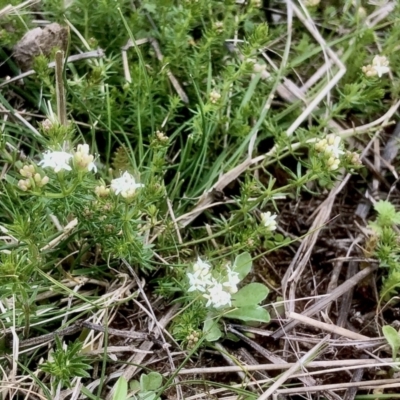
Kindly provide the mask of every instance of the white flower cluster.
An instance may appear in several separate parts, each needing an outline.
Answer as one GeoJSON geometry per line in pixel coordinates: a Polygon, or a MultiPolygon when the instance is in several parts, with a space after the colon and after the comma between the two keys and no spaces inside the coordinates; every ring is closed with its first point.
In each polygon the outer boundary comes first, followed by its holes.
{"type": "Polygon", "coordinates": [[[338,169],[340,164],[340,156],[345,153],[341,149],[340,145],[341,143],[341,137],[333,134],[328,134],[325,138],[318,141],[315,145],[315,149],[316,151],[324,154],[327,160],[326,162],[328,169],[332,171],[338,169]]]}
{"type": "Polygon", "coordinates": [[[368,77],[372,77],[378,75],[379,79],[384,74],[389,72],[390,71],[388,59],[384,56],[382,56],[376,55],[373,60],[371,65],[363,66],[362,69],[363,73],[368,77]]]}
{"type": "Polygon", "coordinates": [[[134,177],[126,171],[125,171],[123,175],[119,178],[111,180],[111,190],[115,192],[116,195],[120,195],[125,198],[128,199],[133,197],[135,193],[137,188],[143,187],[144,185],[140,183],[137,183],[134,177]]]}
{"type": "Polygon", "coordinates": [[[189,292],[198,291],[203,293],[203,297],[207,299],[206,307],[210,307],[219,308],[225,306],[231,306],[231,294],[236,293],[238,289],[237,286],[240,281],[239,274],[233,270],[228,266],[224,282],[220,282],[212,276],[211,272],[212,266],[198,258],[196,263],[193,266],[193,273],[187,273],[190,285],[189,292]]]}
{"type": "Polygon", "coordinates": [[[97,168],[94,163],[94,156],[89,154],[89,145],[85,144],[79,144],[76,152],[72,154],[64,151],[48,151],[44,153],[43,158],[38,164],[44,168],[52,168],[56,174],[57,173],[63,170],[69,171],[73,170],[70,164],[71,159],[73,159],[78,169],[88,171],[92,171],[97,172],[97,168]]]}

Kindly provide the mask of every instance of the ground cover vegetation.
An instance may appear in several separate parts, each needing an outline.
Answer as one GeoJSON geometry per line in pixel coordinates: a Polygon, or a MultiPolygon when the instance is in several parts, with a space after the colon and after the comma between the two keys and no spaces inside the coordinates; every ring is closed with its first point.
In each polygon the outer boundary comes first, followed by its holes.
{"type": "Polygon", "coordinates": [[[380,399],[399,398],[399,366],[400,214],[398,210],[399,87],[400,6],[394,1],[315,1],[153,0],[139,1],[117,0],[0,1],[0,159],[0,278],[2,399],[191,399],[214,398],[263,399],[274,398],[380,399]]]}

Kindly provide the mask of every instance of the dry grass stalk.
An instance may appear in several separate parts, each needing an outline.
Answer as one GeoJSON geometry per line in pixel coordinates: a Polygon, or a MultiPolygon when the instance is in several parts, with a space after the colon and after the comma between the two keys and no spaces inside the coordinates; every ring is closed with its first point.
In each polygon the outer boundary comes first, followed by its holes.
{"type": "Polygon", "coordinates": [[[287,317],[316,328],[351,339],[358,340],[369,340],[370,338],[366,336],[357,333],[340,327],[335,325],[325,323],[305,316],[294,312],[287,313],[287,317]]]}

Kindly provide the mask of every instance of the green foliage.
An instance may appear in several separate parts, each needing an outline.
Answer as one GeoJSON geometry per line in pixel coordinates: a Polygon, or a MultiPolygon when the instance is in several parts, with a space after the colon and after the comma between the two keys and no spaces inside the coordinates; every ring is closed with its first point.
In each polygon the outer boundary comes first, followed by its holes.
{"type": "Polygon", "coordinates": [[[267,297],[269,290],[265,285],[255,282],[247,285],[242,288],[236,293],[232,296],[233,302],[233,306],[238,307],[251,306],[259,303],[263,301],[267,297]]]}
{"type": "Polygon", "coordinates": [[[54,388],[59,386],[64,387],[71,387],[71,380],[76,377],[90,378],[90,374],[86,371],[91,368],[86,357],[79,354],[82,348],[82,342],[77,342],[67,345],[69,346],[63,345],[59,337],[57,335],[55,338],[56,349],[51,354],[51,359],[41,364],[40,369],[45,372],[49,373],[52,379],[54,388]]]}
{"type": "Polygon", "coordinates": [[[205,336],[205,339],[210,342],[219,340],[223,335],[218,323],[215,319],[211,318],[209,318],[204,321],[203,330],[203,332],[205,336]]]}
{"type": "Polygon", "coordinates": [[[385,338],[392,349],[392,353],[393,361],[396,361],[396,358],[400,348],[400,333],[396,331],[393,327],[387,325],[382,327],[382,331],[384,335],[385,338]]]}
{"type": "Polygon", "coordinates": [[[240,281],[241,280],[242,280],[248,275],[251,270],[252,266],[252,259],[250,254],[246,252],[245,252],[236,257],[233,268],[233,270],[239,274],[240,281]]]}
{"type": "Polygon", "coordinates": [[[113,389],[114,393],[112,399],[115,400],[126,400],[133,399],[132,397],[128,399],[128,383],[125,378],[122,375],[117,381],[113,389]]]}
{"type": "Polygon", "coordinates": [[[383,284],[380,291],[381,295],[385,300],[389,300],[392,295],[398,292],[400,285],[400,243],[398,234],[394,227],[400,223],[400,213],[396,211],[394,205],[387,201],[383,201],[381,200],[375,204],[374,208],[379,213],[375,221],[369,224],[377,236],[376,240],[376,245],[374,249],[374,255],[380,260],[380,266],[387,269],[387,275],[383,277],[383,284]]]}
{"type": "MultiPolygon", "coordinates": [[[[253,267],[253,258],[288,245],[292,241],[263,221],[264,211],[280,213],[278,200],[320,195],[343,176],[342,168],[354,174],[361,167],[359,157],[344,136],[340,138],[331,132],[333,119],[349,126],[367,124],[381,117],[400,93],[396,71],[400,71],[398,5],[386,22],[372,27],[348,0],[345,6],[336,1],[307,9],[327,43],[346,65],[346,73],[290,136],[287,130],[330,82],[338,67],[328,62],[326,49],[307,32],[298,17],[293,19],[289,44],[286,23],[268,24],[260,1],[210,0],[187,1],[155,0],[136,2],[129,0],[42,0],[37,7],[14,11],[0,19],[0,60],[8,76],[19,74],[11,56],[11,48],[41,18],[69,25],[69,56],[102,48],[104,56],[66,63],[63,78],[67,100],[68,125],[61,125],[52,110],[57,110],[54,70],[47,67],[55,55],[35,57],[33,65],[36,74],[20,82],[6,83],[0,94],[3,115],[0,136],[0,159],[4,166],[0,190],[0,225],[3,238],[0,244],[0,301],[5,305],[0,320],[4,326],[31,335],[54,330],[54,325],[67,315],[99,313],[118,306],[132,295],[129,289],[112,304],[100,302],[106,290],[119,284],[133,272],[146,281],[149,291],[162,296],[166,304],[177,300],[183,305],[168,328],[174,339],[190,350],[225,337],[222,322],[227,318],[246,323],[268,323],[271,317],[263,304],[269,293],[267,286],[256,282],[258,265],[253,267]],[[224,302],[210,301],[209,287],[190,291],[189,274],[195,274],[193,262],[198,257],[212,264],[209,281],[215,280],[225,295],[224,302]],[[46,151],[66,151],[72,156],[68,170],[58,171],[40,164],[46,151]],[[388,55],[392,75],[367,77],[361,68],[370,64],[376,54],[388,55]],[[126,170],[141,185],[129,196],[108,189],[126,170]],[[88,143],[98,171],[82,169],[77,159],[78,144],[88,143]],[[305,89],[318,71],[325,71],[309,89],[305,89]],[[302,88],[292,92],[293,83],[302,88]]],[[[380,260],[384,276],[381,294],[386,299],[398,292],[400,281],[398,234],[392,226],[400,223],[399,214],[389,202],[377,203],[378,220],[371,224],[377,238],[372,254],[380,260]]],[[[72,376],[85,376],[86,369],[80,366],[78,344],[70,344],[64,350],[58,341],[55,356],[44,364],[44,370],[52,375],[52,387],[67,385],[72,376]],[[69,359],[78,360],[72,367],[64,367],[69,359]]],[[[114,400],[125,400],[132,391],[141,399],[158,399],[161,377],[150,374],[129,385],[122,378],[116,383],[114,400]]],[[[20,354],[24,364],[33,365],[31,355],[20,354]]],[[[6,0],[0,7],[21,2],[6,0]]]]}
{"type": "Polygon", "coordinates": [[[128,397],[128,383],[124,377],[120,377],[116,383],[113,389],[113,400],[132,400],[136,399],[143,400],[157,400],[161,398],[157,394],[157,390],[161,388],[162,384],[162,375],[156,372],[151,372],[148,374],[142,374],[139,381],[134,380],[129,383],[129,391],[134,397],[128,397]]]}

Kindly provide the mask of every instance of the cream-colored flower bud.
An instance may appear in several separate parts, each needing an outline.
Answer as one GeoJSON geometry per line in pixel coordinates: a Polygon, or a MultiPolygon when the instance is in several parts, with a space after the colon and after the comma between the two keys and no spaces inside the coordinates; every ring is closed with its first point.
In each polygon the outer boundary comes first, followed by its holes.
{"type": "Polygon", "coordinates": [[[19,180],[18,185],[18,186],[22,191],[26,191],[28,190],[28,186],[26,185],[26,181],[24,180],[19,180]]]}
{"type": "Polygon", "coordinates": [[[49,177],[48,176],[44,176],[41,180],[41,186],[42,186],[46,185],[49,181],[49,177]]]}
{"type": "Polygon", "coordinates": [[[265,71],[266,69],[266,65],[264,64],[256,63],[255,65],[254,63],[253,69],[254,73],[261,73],[265,71]]]}
{"type": "Polygon", "coordinates": [[[53,126],[53,122],[51,120],[47,119],[46,119],[42,121],[41,126],[42,124],[42,129],[45,131],[49,131],[53,126]]]}
{"type": "Polygon", "coordinates": [[[159,141],[162,142],[167,142],[169,138],[164,133],[164,132],[157,130],[156,132],[156,136],[159,141]]]}
{"type": "Polygon", "coordinates": [[[94,163],[94,156],[89,154],[89,145],[85,144],[79,144],[76,151],[73,156],[75,165],[81,170],[85,170],[97,172],[97,168],[94,163]]]}
{"type": "Polygon", "coordinates": [[[34,179],[36,183],[40,183],[42,179],[39,173],[37,173],[34,175],[34,179]]]}
{"type": "Polygon", "coordinates": [[[100,185],[95,188],[95,192],[97,196],[102,197],[107,197],[109,195],[110,191],[110,189],[105,187],[105,185],[100,185]]]}
{"type": "Polygon", "coordinates": [[[368,77],[372,77],[377,75],[377,72],[375,68],[371,65],[367,65],[362,67],[362,72],[368,77]]]}
{"type": "Polygon", "coordinates": [[[316,151],[321,152],[325,151],[325,150],[327,146],[327,139],[323,138],[325,139],[322,139],[317,142],[316,141],[315,147],[314,145],[316,151]]]}
{"type": "Polygon", "coordinates": [[[327,161],[328,169],[332,171],[337,169],[339,168],[340,160],[336,158],[332,157],[330,157],[327,161]]]}
{"type": "Polygon", "coordinates": [[[356,14],[359,20],[365,20],[367,16],[367,12],[365,8],[361,6],[357,9],[357,13],[356,14]]]}
{"type": "Polygon", "coordinates": [[[222,33],[224,30],[224,25],[222,21],[218,21],[214,23],[214,30],[218,33],[222,33]]]}
{"type": "Polygon", "coordinates": [[[26,165],[19,171],[21,175],[27,178],[28,178],[32,177],[35,172],[35,166],[33,165],[26,165]]]}
{"type": "Polygon", "coordinates": [[[214,90],[210,92],[209,97],[211,103],[215,104],[220,100],[221,96],[222,95],[218,92],[214,90]]]}

